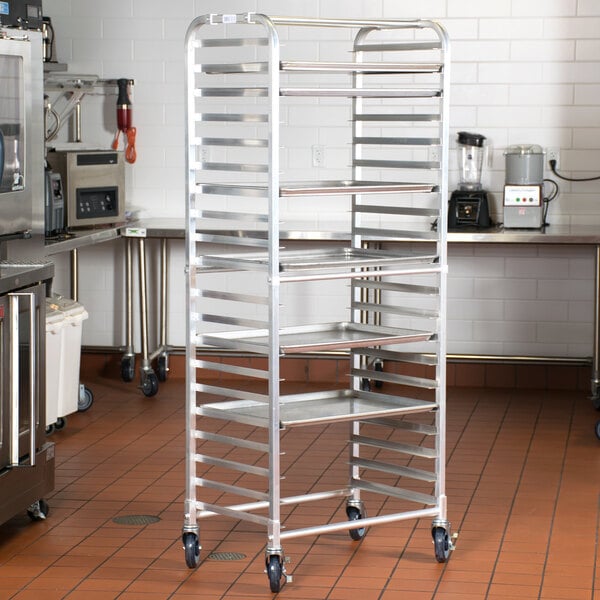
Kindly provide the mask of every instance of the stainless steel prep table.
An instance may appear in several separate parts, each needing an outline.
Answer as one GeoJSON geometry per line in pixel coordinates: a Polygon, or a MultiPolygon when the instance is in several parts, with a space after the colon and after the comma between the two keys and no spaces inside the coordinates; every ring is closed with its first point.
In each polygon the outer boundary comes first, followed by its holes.
{"type": "MultiPolygon", "coordinates": [[[[147,313],[146,255],[143,237],[139,237],[145,225],[138,223],[121,223],[110,226],[88,230],[77,230],[67,236],[46,240],[45,248],[47,256],[70,252],[70,291],[72,300],[78,300],[78,250],[83,247],[94,245],[124,237],[125,241],[126,297],[126,339],[123,359],[121,365],[121,373],[124,380],[131,381],[134,376],[132,285],[133,270],[132,263],[132,239],[137,236],[139,248],[139,260],[142,345],[144,359],[142,369],[142,388],[147,395],[153,395],[158,389],[157,385],[153,385],[154,374],[151,368],[148,353],[147,333],[148,329],[147,313]],[[146,393],[148,382],[152,393],[146,393]]],[[[184,238],[183,222],[172,221],[172,229],[154,227],[148,230],[151,237],[160,238],[165,249],[161,271],[165,276],[161,294],[161,315],[165,315],[164,323],[166,323],[166,277],[167,270],[166,255],[166,239],[171,236],[184,238]]],[[[165,224],[164,220],[156,219],[155,223],[165,224]]],[[[161,339],[166,341],[166,329],[161,339]]],[[[165,346],[164,354],[166,358],[166,342],[162,341],[165,346]]]]}
{"type": "MultiPolygon", "coordinates": [[[[595,260],[594,336],[592,358],[591,394],[595,405],[600,402],[600,227],[581,225],[551,225],[541,230],[505,229],[496,227],[486,230],[467,229],[450,232],[447,239],[449,243],[522,244],[567,245],[590,246],[594,248],[595,260]]],[[[122,235],[128,236],[128,244],[137,238],[140,257],[140,290],[142,330],[142,343],[145,360],[149,357],[147,345],[147,291],[145,270],[146,266],[144,238],[161,239],[160,340],[159,348],[153,353],[168,352],[166,322],[166,288],[167,266],[166,255],[167,239],[184,239],[185,235],[183,219],[149,219],[136,222],[130,226],[122,229],[122,235]],[[132,227],[140,231],[133,231],[128,234],[127,230],[132,227]]],[[[337,235],[330,232],[297,232],[291,231],[286,233],[286,239],[297,241],[313,241],[320,240],[343,241],[347,240],[347,235],[341,233],[337,235]]],[[[131,295],[127,300],[127,306],[131,308],[131,295]]],[[[128,322],[131,323],[132,315],[128,312],[128,322]]],[[[127,294],[131,294],[130,287],[127,294]]],[[[130,257],[131,248],[128,253],[130,257]]]]}
{"type": "Polygon", "coordinates": [[[595,280],[594,293],[594,315],[592,359],[591,394],[595,408],[600,408],[600,227],[592,225],[551,225],[539,230],[535,229],[513,229],[493,228],[489,230],[468,230],[453,232],[448,234],[448,242],[457,243],[517,244],[560,245],[569,245],[590,246],[594,247],[595,259],[594,276],[595,280]]]}
{"type": "Polygon", "coordinates": [[[70,252],[70,275],[71,279],[70,283],[71,299],[78,301],[78,250],[83,247],[94,245],[119,238],[119,232],[122,225],[118,225],[97,229],[76,231],[64,237],[58,237],[54,239],[47,239],[45,243],[45,252],[47,257],[65,252],[70,252]]]}
{"type": "Polygon", "coordinates": [[[121,234],[126,240],[126,348],[121,360],[121,375],[124,382],[133,380],[135,373],[135,359],[133,337],[133,300],[132,296],[133,250],[134,240],[137,244],[139,286],[140,294],[140,325],[142,364],[140,371],[141,377],[141,388],[145,396],[151,397],[157,393],[159,381],[166,381],[168,370],[167,322],[168,239],[185,239],[184,221],[179,219],[148,219],[129,223],[121,229],[121,234]],[[153,352],[149,352],[148,331],[148,290],[146,266],[147,262],[145,238],[160,239],[159,335],[158,346],[153,352]],[[152,367],[152,361],[157,358],[157,374],[152,367]]]}
{"type": "MultiPolygon", "coordinates": [[[[79,289],[78,272],[79,268],[78,263],[78,250],[83,247],[94,245],[117,239],[119,235],[120,224],[99,229],[81,230],[72,233],[68,235],[46,240],[45,245],[45,250],[46,256],[56,255],[65,252],[70,252],[70,296],[74,301],[78,301],[79,289]]],[[[78,410],[84,411],[90,408],[93,402],[93,394],[91,390],[81,383],[79,386],[79,393],[78,410]]],[[[62,420],[64,425],[64,417],[62,420]]]]}

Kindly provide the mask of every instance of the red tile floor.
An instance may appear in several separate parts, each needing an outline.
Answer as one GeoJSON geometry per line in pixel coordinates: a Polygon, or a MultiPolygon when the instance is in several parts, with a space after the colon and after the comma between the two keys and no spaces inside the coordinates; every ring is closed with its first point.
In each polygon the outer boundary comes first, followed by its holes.
{"type": "MultiPolygon", "coordinates": [[[[593,434],[597,415],[584,391],[549,391],[453,387],[449,390],[447,491],[453,531],[459,533],[455,551],[445,564],[435,562],[428,520],[409,521],[372,527],[363,541],[353,542],[346,532],[290,540],[284,545],[293,579],[278,595],[271,594],[264,570],[265,531],[258,526],[216,516],[201,521],[201,563],[196,570],[187,569],[181,544],[184,489],[184,382],[171,377],[153,398],[143,397],[135,382],[125,383],[114,377],[83,376],[96,399],[90,411],[69,416],[66,428],[53,434],[56,450],[56,489],[47,497],[51,512],[45,521],[31,522],[24,512],[0,526],[0,599],[86,600],[120,598],[124,600],[270,598],[292,599],[429,600],[531,599],[582,600],[600,599],[599,522],[600,443],[593,434]],[[137,525],[116,523],[115,516],[148,515],[160,518],[153,523],[137,525]],[[240,553],[231,560],[212,560],[211,552],[240,553]]],[[[345,461],[346,426],[334,425],[321,428],[304,428],[288,449],[299,488],[310,488],[315,478],[328,472],[326,460],[345,461]]],[[[340,512],[341,500],[304,504],[303,509],[325,520],[340,512]]]]}

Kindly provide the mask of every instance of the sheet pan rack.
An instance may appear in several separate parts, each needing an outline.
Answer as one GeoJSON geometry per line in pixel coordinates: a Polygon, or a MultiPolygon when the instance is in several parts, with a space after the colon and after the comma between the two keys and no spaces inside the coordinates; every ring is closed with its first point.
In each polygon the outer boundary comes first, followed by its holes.
{"type": "Polygon", "coordinates": [[[186,493],[182,539],[186,564],[193,569],[200,563],[200,519],[221,515],[266,527],[265,565],[271,592],[278,592],[289,576],[282,542],[295,537],[345,531],[359,542],[371,526],[424,517],[430,518],[435,559],[446,562],[453,547],[445,489],[446,206],[447,202],[449,42],[442,25],[427,20],[378,19],[368,20],[271,17],[256,13],[202,15],[191,23],[186,38],[187,305],[186,378],[186,493]],[[282,431],[339,423],[348,429],[348,486],[326,490],[317,485],[303,495],[286,492],[294,474],[284,461],[282,431]],[[325,126],[316,115],[332,106],[346,135],[350,161],[342,178],[305,177],[310,169],[298,170],[286,144],[310,155],[309,132],[325,126]],[[285,360],[292,354],[348,350],[348,387],[297,393],[285,380],[285,360]],[[346,216],[351,245],[298,250],[286,248],[284,230],[294,228],[304,202],[317,202],[346,216]],[[336,282],[349,288],[349,300],[337,321],[306,320],[286,307],[286,286],[304,286],[312,282],[336,282]],[[291,526],[288,518],[299,504],[338,498],[345,508],[339,521],[291,526]],[[201,357],[200,350],[207,346],[252,356],[251,366],[201,357]],[[303,39],[322,39],[334,28],[350,32],[331,45],[322,44],[318,61],[311,51],[317,44],[294,43],[303,39]],[[400,250],[386,248],[386,241],[405,242],[400,250]],[[372,501],[377,508],[367,517],[366,506],[372,501]],[[340,39],[349,47],[339,53],[340,39]]]}

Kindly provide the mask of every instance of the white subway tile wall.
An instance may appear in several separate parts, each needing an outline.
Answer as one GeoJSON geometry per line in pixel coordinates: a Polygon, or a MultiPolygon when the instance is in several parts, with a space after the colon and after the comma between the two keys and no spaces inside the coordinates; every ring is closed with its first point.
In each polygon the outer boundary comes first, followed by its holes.
{"type": "MultiPolygon", "coordinates": [[[[455,132],[466,129],[487,135],[491,151],[482,181],[490,193],[492,218],[501,222],[501,193],[504,182],[504,148],[513,143],[533,143],[560,149],[560,168],[575,178],[600,173],[600,2],[596,0],[422,0],[418,4],[391,0],[346,0],[342,5],[326,0],[172,0],[168,3],[157,0],[44,0],[44,13],[53,18],[58,57],[73,72],[134,79],[133,116],[137,131],[137,163],[127,167],[127,207],[143,217],[184,217],[184,181],[183,48],[185,31],[194,16],[214,12],[257,12],[324,17],[370,17],[439,19],[447,28],[452,40],[451,139],[455,149],[455,132]]],[[[448,349],[450,353],[586,357],[592,353],[594,249],[588,246],[567,247],[452,244],[449,254],[448,349]]],[[[83,329],[83,344],[117,346],[124,344],[124,276],[122,242],[113,242],[80,251],[80,300],[91,313],[83,329]]],[[[330,101],[289,103],[286,116],[299,126],[285,131],[282,158],[296,177],[307,176],[312,169],[312,145],[323,146],[325,163],[317,171],[317,178],[346,176],[350,158],[348,129],[339,127],[340,105],[330,101]],[[303,126],[308,122],[317,124],[313,131],[303,126]]],[[[548,221],[552,224],[597,224],[600,229],[600,182],[570,183],[560,181],[561,194],[550,206],[548,221]]],[[[287,293],[285,300],[304,319],[326,320],[348,309],[348,293],[343,284],[287,293]]],[[[181,240],[169,244],[169,342],[177,347],[185,344],[184,253],[181,240]]],[[[335,201],[325,206],[320,202],[286,203],[285,217],[299,227],[340,230],[347,222],[344,203],[335,201]]],[[[112,97],[87,96],[83,105],[83,140],[108,148],[115,129],[112,97]]],[[[343,60],[347,44],[344,32],[331,31],[328,39],[313,40],[296,33],[284,42],[319,56],[325,47],[343,60]]],[[[68,293],[68,256],[58,256],[56,290],[68,293]]],[[[156,281],[156,244],[149,243],[150,281],[156,281]]],[[[456,159],[451,153],[450,189],[457,185],[456,159]]],[[[155,344],[156,326],[152,321],[151,344],[155,344]]],[[[150,294],[151,308],[156,305],[156,294],[150,294]]],[[[136,318],[135,338],[140,339],[136,318]]],[[[136,314],[138,293],[135,282],[136,314]]]]}

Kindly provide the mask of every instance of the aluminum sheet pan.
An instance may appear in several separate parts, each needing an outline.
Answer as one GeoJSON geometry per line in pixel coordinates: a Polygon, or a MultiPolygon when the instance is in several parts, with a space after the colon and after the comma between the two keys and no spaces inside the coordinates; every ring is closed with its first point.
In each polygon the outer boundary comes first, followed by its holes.
{"type": "Polygon", "coordinates": [[[298,61],[281,61],[280,66],[283,71],[305,71],[328,72],[358,72],[378,74],[381,73],[404,73],[408,72],[429,73],[440,72],[442,68],[441,63],[412,63],[390,62],[366,62],[362,63],[352,62],[298,61]]]}
{"type": "MultiPolygon", "coordinates": [[[[428,183],[397,182],[341,180],[334,181],[315,181],[283,183],[279,189],[279,196],[330,195],[366,193],[428,193],[434,191],[435,185],[428,183]]],[[[196,188],[200,193],[233,196],[268,197],[267,185],[198,183],[196,188]]]]}
{"type": "MultiPolygon", "coordinates": [[[[311,97],[357,97],[380,98],[429,98],[442,96],[440,88],[416,88],[412,89],[402,88],[323,88],[280,88],[280,96],[311,97]]],[[[219,93],[203,94],[212,96],[239,95],[252,95],[250,87],[246,90],[240,89],[239,93],[233,94],[229,88],[220,88],[219,93]]],[[[253,95],[260,95],[256,93],[253,95]]]]}
{"type": "Polygon", "coordinates": [[[280,188],[280,196],[305,195],[363,193],[391,193],[395,192],[414,193],[427,193],[433,191],[436,185],[428,183],[398,182],[368,181],[349,180],[339,180],[335,181],[328,181],[302,182],[283,184],[280,188]]]}
{"type": "MultiPolygon", "coordinates": [[[[431,332],[379,326],[372,326],[347,322],[310,325],[284,328],[280,329],[280,344],[279,353],[283,355],[291,353],[295,353],[387,345],[392,344],[423,341],[431,339],[434,334],[431,332]]],[[[268,330],[250,330],[205,334],[200,336],[202,343],[219,347],[231,348],[256,352],[266,353],[269,348],[268,330]]]]}
{"type": "MultiPolygon", "coordinates": [[[[280,404],[280,424],[282,428],[316,423],[354,421],[384,416],[388,417],[405,413],[426,412],[436,409],[436,404],[428,401],[366,392],[355,392],[347,390],[340,390],[282,397],[280,404]]],[[[260,427],[269,427],[269,404],[246,400],[210,403],[200,406],[198,411],[201,415],[228,420],[260,427]]]]}
{"type": "MultiPolygon", "coordinates": [[[[290,272],[323,269],[352,268],[386,265],[404,263],[428,263],[433,262],[438,258],[435,253],[423,251],[389,252],[351,248],[334,248],[330,249],[321,249],[290,251],[281,251],[279,272],[290,272]]],[[[247,254],[236,254],[204,256],[203,260],[204,266],[229,268],[242,266],[246,267],[265,268],[269,266],[268,253],[249,253],[247,254]]]]}

